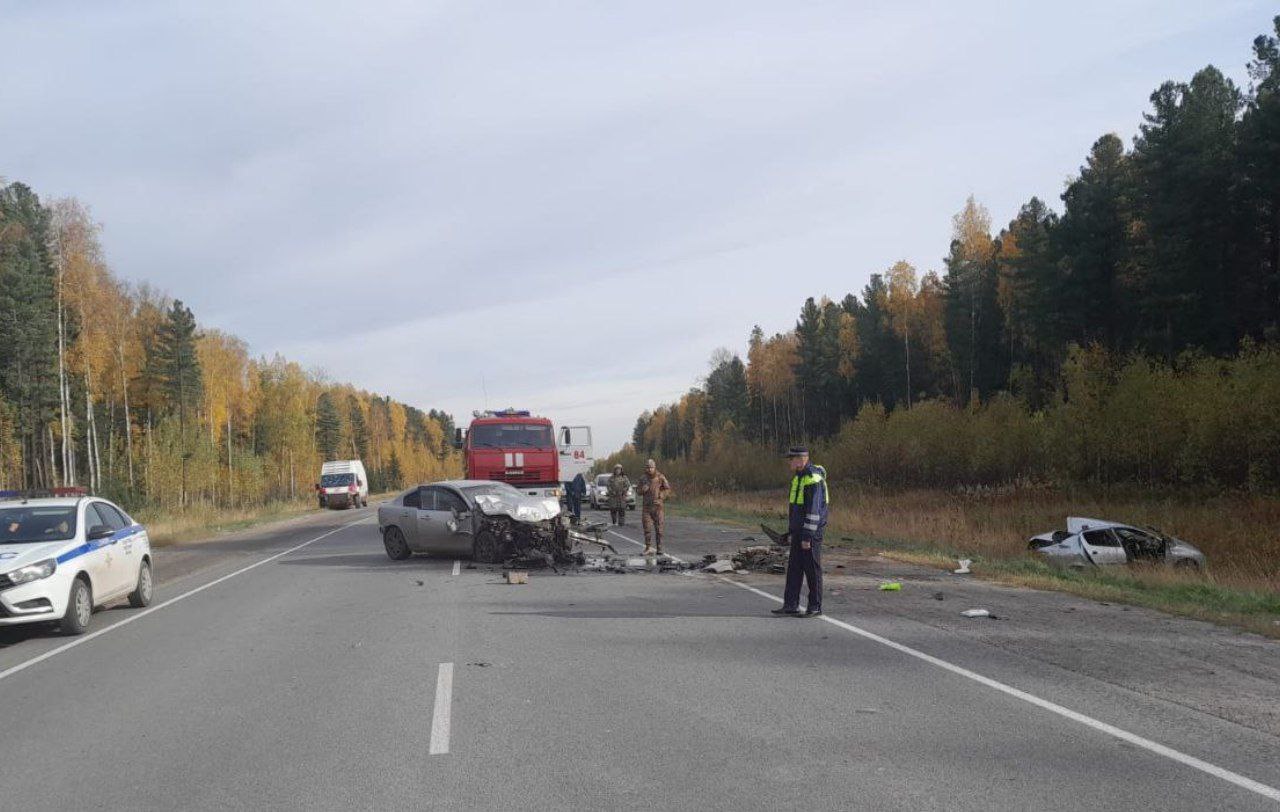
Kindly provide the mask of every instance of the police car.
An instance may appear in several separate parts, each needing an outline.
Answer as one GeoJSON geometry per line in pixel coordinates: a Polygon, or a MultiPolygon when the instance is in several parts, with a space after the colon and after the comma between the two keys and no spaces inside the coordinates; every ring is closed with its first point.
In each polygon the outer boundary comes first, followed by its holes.
{"type": "Polygon", "coordinates": [[[65,634],[81,634],[87,630],[94,609],[126,597],[135,608],[149,605],[153,596],[151,553],[147,531],[117,506],[104,499],[82,495],[0,492],[0,626],[56,621],[65,634]]]}

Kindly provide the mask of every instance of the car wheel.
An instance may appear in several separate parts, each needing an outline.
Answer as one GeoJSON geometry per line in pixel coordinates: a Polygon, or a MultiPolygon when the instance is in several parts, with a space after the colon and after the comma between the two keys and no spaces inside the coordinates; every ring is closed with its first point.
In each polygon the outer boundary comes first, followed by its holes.
{"type": "Polygon", "coordinates": [[[411,556],[411,552],[404,538],[402,531],[397,527],[393,527],[388,528],[384,534],[384,546],[389,557],[393,560],[405,560],[411,556]]]}
{"type": "Polygon", "coordinates": [[[483,530],[473,538],[473,560],[479,563],[490,564],[499,563],[500,553],[497,540],[492,533],[483,530]]]}
{"type": "Polygon", "coordinates": [[[68,635],[79,635],[87,631],[91,619],[93,608],[92,594],[88,583],[82,578],[76,578],[72,583],[66,611],[60,623],[61,632],[68,635]]]}
{"type": "Polygon", "coordinates": [[[143,561],[139,569],[135,590],[129,594],[128,599],[130,605],[136,608],[146,607],[152,602],[154,587],[151,566],[148,561],[143,561]]]}

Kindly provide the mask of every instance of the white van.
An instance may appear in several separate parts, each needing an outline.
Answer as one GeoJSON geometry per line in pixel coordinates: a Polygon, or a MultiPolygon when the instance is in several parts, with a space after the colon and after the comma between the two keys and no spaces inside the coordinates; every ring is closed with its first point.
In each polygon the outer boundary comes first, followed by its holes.
{"type": "Polygon", "coordinates": [[[558,448],[560,479],[566,488],[574,479],[577,474],[582,474],[589,482],[591,471],[595,464],[592,442],[592,435],[590,426],[562,426],[559,431],[557,444],[558,448]]]}
{"type": "Polygon", "coordinates": [[[316,487],[319,506],[328,508],[367,507],[368,501],[368,478],[361,460],[337,460],[323,463],[319,482],[316,487]]]}

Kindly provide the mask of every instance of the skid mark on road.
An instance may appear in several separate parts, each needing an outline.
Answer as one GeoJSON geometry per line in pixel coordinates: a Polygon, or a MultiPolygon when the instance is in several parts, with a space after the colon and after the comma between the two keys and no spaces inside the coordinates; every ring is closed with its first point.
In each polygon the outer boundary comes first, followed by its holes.
{"type": "Polygon", "coordinates": [[[372,517],[366,517],[361,519],[342,525],[297,545],[241,568],[207,583],[123,618],[109,626],[76,638],[69,642],[0,672],[0,681],[24,670],[161,610],[242,574],[283,557],[358,524],[370,521],[372,517]]]}
{"type": "MultiPolygon", "coordinates": [[[[1200,759],[1011,686],[835,618],[823,614],[819,619],[863,638],[880,644],[1045,710],[1156,754],[1220,779],[1274,801],[1280,801],[1280,790],[1200,759]]],[[[781,604],[782,598],[730,578],[718,577],[717,579],[781,604]]]]}
{"type": "Polygon", "coordinates": [[[447,754],[449,750],[451,723],[451,703],[454,663],[439,663],[437,684],[433,711],[429,749],[430,755],[447,754]]]}

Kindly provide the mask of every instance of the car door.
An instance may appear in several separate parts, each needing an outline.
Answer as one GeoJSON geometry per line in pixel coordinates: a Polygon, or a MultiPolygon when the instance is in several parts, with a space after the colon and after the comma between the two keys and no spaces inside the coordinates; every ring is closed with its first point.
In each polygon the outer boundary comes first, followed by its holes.
{"type": "Polygon", "coordinates": [[[98,502],[96,506],[100,514],[116,532],[118,539],[117,547],[119,552],[117,559],[121,563],[120,572],[123,589],[131,592],[137,586],[137,578],[144,553],[144,533],[140,530],[129,532],[133,524],[120,510],[110,503],[98,502]]]}
{"type": "Polygon", "coordinates": [[[445,533],[442,538],[442,552],[452,555],[470,555],[472,551],[471,515],[470,509],[462,496],[451,489],[440,487],[436,494],[436,506],[444,517],[445,533]],[[457,529],[449,529],[451,524],[457,529]]]}
{"type": "Polygon", "coordinates": [[[417,488],[406,493],[397,501],[392,520],[387,524],[392,524],[399,528],[409,548],[414,551],[421,551],[417,536],[417,529],[418,525],[417,512],[421,502],[422,488],[417,488]]]}
{"type": "Polygon", "coordinates": [[[97,604],[114,597],[120,593],[123,581],[122,577],[123,563],[120,559],[118,541],[110,536],[92,540],[89,535],[102,526],[111,529],[109,519],[99,511],[97,502],[90,502],[85,506],[84,535],[88,549],[84,557],[85,561],[84,566],[90,577],[92,585],[94,602],[97,604]]]}
{"type": "Polygon", "coordinates": [[[1111,529],[1098,529],[1082,532],[1082,542],[1087,554],[1094,564],[1101,565],[1124,564],[1128,560],[1120,540],[1111,529]]]}
{"type": "Polygon", "coordinates": [[[452,534],[449,528],[449,523],[453,518],[447,504],[442,505],[440,497],[442,489],[438,486],[425,486],[420,491],[420,506],[416,513],[417,521],[416,532],[420,549],[428,553],[446,554],[452,552],[450,548],[453,543],[452,534]]]}

